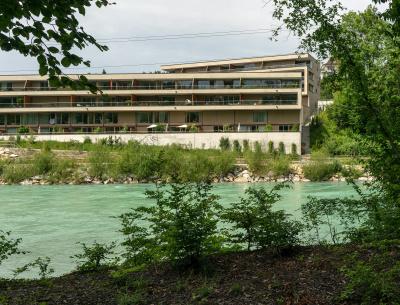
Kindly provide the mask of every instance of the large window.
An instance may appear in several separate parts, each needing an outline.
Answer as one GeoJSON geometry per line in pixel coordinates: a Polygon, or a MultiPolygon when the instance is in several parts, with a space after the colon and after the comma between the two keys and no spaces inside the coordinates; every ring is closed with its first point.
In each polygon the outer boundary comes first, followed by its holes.
{"type": "Polygon", "coordinates": [[[282,83],[282,88],[299,88],[299,80],[283,80],[282,83]]]}
{"type": "Polygon", "coordinates": [[[255,64],[253,63],[249,64],[245,64],[244,66],[244,70],[254,70],[255,68],[255,64]]]}
{"type": "Polygon", "coordinates": [[[138,112],[137,117],[137,121],[139,124],[152,123],[153,123],[153,112],[138,112]]]}
{"type": "Polygon", "coordinates": [[[224,96],[224,104],[227,105],[235,105],[239,104],[239,96],[224,96]]]}
{"type": "Polygon", "coordinates": [[[210,81],[208,80],[198,80],[197,85],[198,83],[198,89],[210,89],[210,81]]]}
{"type": "Polygon", "coordinates": [[[158,102],[163,105],[174,105],[175,103],[175,97],[173,96],[162,96],[158,97],[158,102]]]}
{"type": "Polygon", "coordinates": [[[105,124],[117,124],[118,122],[118,113],[106,113],[108,112],[104,113],[104,120],[105,124]]]}
{"type": "Polygon", "coordinates": [[[261,81],[259,80],[250,80],[246,79],[248,80],[242,80],[242,85],[243,87],[248,89],[249,88],[256,88],[260,87],[261,83],[261,81]]]}
{"type": "Polygon", "coordinates": [[[192,89],[192,81],[183,80],[179,80],[181,81],[178,81],[178,89],[192,89]]]}
{"type": "Polygon", "coordinates": [[[12,83],[6,82],[0,82],[0,91],[11,91],[12,89],[12,83]]]}
{"type": "Polygon", "coordinates": [[[266,123],[267,121],[267,112],[265,111],[254,111],[253,120],[255,122],[259,122],[259,123],[261,122],[266,123]]]}
{"type": "Polygon", "coordinates": [[[163,81],[162,84],[162,89],[175,89],[175,81],[163,81]]]}
{"type": "Polygon", "coordinates": [[[309,90],[310,92],[314,92],[314,86],[311,84],[309,84],[309,90]]]}
{"type": "Polygon", "coordinates": [[[12,98],[0,98],[0,106],[1,108],[5,108],[12,107],[12,98]]]}
{"type": "Polygon", "coordinates": [[[155,112],[155,118],[154,123],[168,123],[168,112],[155,112]]]}
{"type": "Polygon", "coordinates": [[[25,125],[37,125],[37,115],[36,113],[32,113],[30,114],[22,114],[22,124],[25,125]]]}
{"type": "Polygon", "coordinates": [[[297,103],[297,98],[298,98],[297,94],[286,94],[281,96],[281,101],[282,105],[296,105],[297,103]]]}
{"type": "Polygon", "coordinates": [[[262,98],[262,104],[271,105],[275,105],[280,103],[280,96],[278,95],[264,95],[262,98]]]}
{"type": "Polygon", "coordinates": [[[201,113],[199,112],[186,112],[185,118],[185,122],[188,123],[200,123],[201,121],[201,113]]]}
{"type": "Polygon", "coordinates": [[[19,125],[21,124],[20,115],[21,114],[7,114],[7,125],[19,125]]]}
{"type": "Polygon", "coordinates": [[[5,114],[0,114],[0,125],[5,125],[5,114]]]}

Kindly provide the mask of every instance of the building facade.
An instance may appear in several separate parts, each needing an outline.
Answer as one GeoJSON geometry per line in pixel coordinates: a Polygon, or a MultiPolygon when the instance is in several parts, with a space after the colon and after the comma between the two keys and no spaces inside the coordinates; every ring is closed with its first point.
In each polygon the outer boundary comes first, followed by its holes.
{"type": "Polygon", "coordinates": [[[100,88],[106,96],[99,94],[95,95],[85,90],[73,91],[67,88],[50,88],[46,78],[36,75],[22,75],[0,76],[0,132],[4,134],[14,134],[22,124],[37,132],[43,134],[52,133],[55,125],[65,133],[103,131],[109,133],[119,132],[123,128],[130,133],[151,133],[155,125],[163,125],[167,132],[185,132],[193,125],[197,127],[199,132],[210,133],[221,131],[228,126],[232,131],[245,132],[263,131],[266,124],[270,124],[275,132],[289,132],[293,125],[298,125],[301,133],[302,125],[319,100],[319,66],[316,60],[308,54],[301,55],[289,55],[171,65],[161,67],[165,73],[133,74],[89,74],[85,76],[100,88]]]}

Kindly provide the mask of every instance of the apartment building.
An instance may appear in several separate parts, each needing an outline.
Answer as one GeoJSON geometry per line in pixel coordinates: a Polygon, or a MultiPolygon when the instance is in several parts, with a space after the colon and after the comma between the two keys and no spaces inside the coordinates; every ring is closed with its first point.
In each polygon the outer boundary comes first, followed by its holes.
{"type": "Polygon", "coordinates": [[[123,127],[131,133],[148,133],[154,131],[154,126],[163,125],[167,132],[185,132],[193,125],[197,127],[199,132],[206,133],[220,132],[228,124],[233,131],[240,132],[263,131],[266,124],[270,124],[275,132],[290,132],[293,125],[301,126],[318,102],[320,90],[319,85],[320,70],[317,62],[310,54],[274,56],[170,65],[160,67],[166,73],[118,74],[89,74],[85,76],[102,90],[105,95],[93,94],[86,90],[74,91],[68,88],[51,88],[46,78],[36,75],[20,75],[0,76],[0,132],[4,134],[15,134],[20,125],[24,125],[41,134],[51,133],[56,125],[65,133],[103,131],[109,133],[119,132],[123,127]]]}

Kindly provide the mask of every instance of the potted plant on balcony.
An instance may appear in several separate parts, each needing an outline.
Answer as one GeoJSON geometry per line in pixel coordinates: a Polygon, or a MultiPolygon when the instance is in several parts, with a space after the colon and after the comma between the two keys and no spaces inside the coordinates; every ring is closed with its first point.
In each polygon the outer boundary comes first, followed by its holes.
{"type": "Polygon", "coordinates": [[[267,132],[272,132],[273,130],[273,129],[272,125],[268,124],[264,127],[264,131],[267,132]]]}
{"type": "Polygon", "coordinates": [[[191,125],[189,131],[191,133],[197,133],[199,130],[197,126],[193,125],[191,125]]]}
{"type": "Polygon", "coordinates": [[[24,98],[23,97],[19,97],[16,99],[18,107],[22,107],[24,102],[24,98]]]}

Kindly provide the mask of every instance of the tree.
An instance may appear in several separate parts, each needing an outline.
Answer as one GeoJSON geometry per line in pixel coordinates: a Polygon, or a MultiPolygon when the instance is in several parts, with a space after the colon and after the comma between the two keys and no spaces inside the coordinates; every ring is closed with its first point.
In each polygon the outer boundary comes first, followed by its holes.
{"type": "Polygon", "coordinates": [[[39,64],[39,72],[40,76],[48,75],[50,85],[55,87],[68,86],[76,90],[80,88],[88,88],[93,94],[98,90],[96,86],[89,83],[86,77],[82,75],[75,81],[64,75],[62,71],[62,67],[76,66],[80,64],[90,67],[90,61],[86,61],[77,55],[70,52],[73,47],[81,49],[92,43],[101,51],[107,51],[108,48],[97,43],[94,37],[86,33],[77,20],[75,14],[85,15],[87,7],[91,6],[93,2],[100,8],[112,4],[107,0],[9,0],[0,2],[0,49],[7,52],[15,50],[26,56],[35,56],[39,64]],[[61,55],[61,61],[57,55],[61,55]]]}
{"type": "MultiPolygon", "coordinates": [[[[348,14],[341,15],[344,9],[340,2],[328,0],[312,0],[308,1],[296,0],[273,0],[275,7],[273,16],[283,21],[286,27],[295,34],[302,37],[300,49],[315,53],[320,58],[334,57],[340,62],[339,69],[335,81],[341,94],[346,95],[346,104],[336,106],[347,110],[354,123],[352,129],[357,132],[361,132],[365,140],[372,144],[370,151],[372,159],[369,165],[370,170],[379,182],[380,191],[387,199],[400,204],[400,130],[400,79],[399,74],[400,62],[398,16],[394,14],[399,5],[390,1],[374,1],[378,3],[390,2],[391,6],[383,13],[379,13],[376,8],[370,7],[363,13],[357,14],[352,12],[348,14]],[[386,22],[385,18],[393,23],[386,22]]],[[[279,33],[279,29],[274,34],[275,38],[279,33]]]]}

